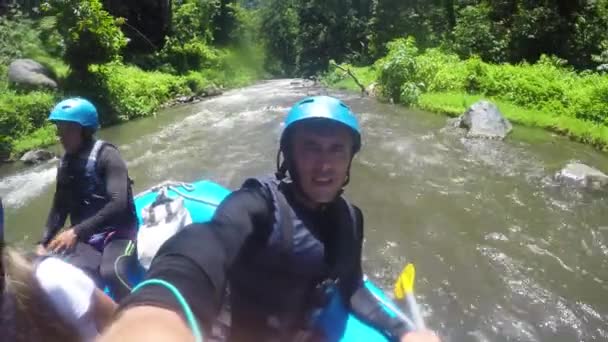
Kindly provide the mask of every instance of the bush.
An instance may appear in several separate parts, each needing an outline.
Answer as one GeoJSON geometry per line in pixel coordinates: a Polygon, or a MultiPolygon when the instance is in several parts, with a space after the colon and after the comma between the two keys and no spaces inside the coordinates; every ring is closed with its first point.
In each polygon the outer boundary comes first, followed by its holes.
{"type": "Polygon", "coordinates": [[[467,6],[460,10],[456,24],[453,30],[454,41],[453,48],[460,56],[467,58],[476,55],[481,56],[484,60],[489,61],[500,62],[506,59],[505,53],[508,43],[507,34],[504,32],[499,32],[499,25],[494,25],[493,21],[490,17],[490,7],[485,5],[479,5],[475,6],[467,6]]]}
{"type": "Polygon", "coordinates": [[[46,54],[41,48],[42,42],[38,34],[36,26],[33,20],[29,19],[16,9],[12,9],[7,16],[0,16],[0,65],[8,65],[13,59],[31,57],[46,54]]]}
{"type": "Polygon", "coordinates": [[[569,107],[572,114],[577,118],[594,122],[608,126],[608,80],[606,76],[596,75],[589,75],[585,83],[581,82],[569,92],[569,96],[572,100],[569,107]]]}
{"type": "Polygon", "coordinates": [[[169,64],[179,73],[184,73],[191,70],[200,70],[206,68],[217,67],[218,61],[218,55],[217,50],[209,46],[201,40],[197,39],[192,40],[185,43],[181,43],[177,40],[173,38],[167,38],[167,42],[160,54],[161,60],[169,64]]]}
{"type": "Polygon", "coordinates": [[[186,79],[179,76],[158,72],[146,72],[134,66],[126,66],[118,62],[107,64],[90,66],[91,80],[87,81],[95,86],[88,95],[100,108],[100,118],[103,124],[109,124],[140,117],[152,115],[163,103],[180,94],[187,94],[191,92],[187,85],[186,79]]]}
{"type": "Polygon", "coordinates": [[[208,79],[203,76],[203,74],[196,72],[191,72],[185,76],[185,84],[193,93],[197,95],[202,93],[208,86],[212,84],[208,79]]]}
{"type": "Polygon", "coordinates": [[[13,157],[17,157],[30,150],[38,147],[51,145],[57,142],[56,128],[55,125],[48,124],[36,130],[31,133],[15,138],[12,142],[12,151],[11,153],[13,157]]]}
{"type": "Polygon", "coordinates": [[[210,43],[213,39],[213,33],[212,22],[213,18],[219,11],[219,1],[213,0],[186,0],[180,5],[174,7],[172,22],[172,27],[170,36],[178,41],[183,43],[195,40],[199,40],[205,43],[210,43]]]}
{"type": "Polygon", "coordinates": [[[56,95],[49,92],[38,91],[30,93],[26,95],[7,90],[0,93],[0,155],[7,157],[11,152],[14,139],[21,136],[32,132],[44,124],[49,112],[56,100],[56,95]]]}
{"type": "Polygon", "coordinates": [[[412,37],[405,39],[398,39],[389,43],[388,46],[389,51],[388,55],[377,62],[377,67],[379,71],[379,83],[381,87],[382,94],[389,99],[397,103],[411,104],[416,102],[415,94],[417,93],[416,88],[418,88],[418,67],[416,59],[418,52],[414,39],[412,37]]]}
{"type": "Polygon", "coordinates": [[[120,58],[120,52],[126,46],[127,41],[119,26],[124,23],[124,19],[114,17],[104,10],[100,0],[50,0],[42,7],[45,12],[56,17],[57,22],[62,24],[57,27],[65,42],[65,60],[76,73],[86,72],[88,65],[99,63],[106,63],[120,58]]]}

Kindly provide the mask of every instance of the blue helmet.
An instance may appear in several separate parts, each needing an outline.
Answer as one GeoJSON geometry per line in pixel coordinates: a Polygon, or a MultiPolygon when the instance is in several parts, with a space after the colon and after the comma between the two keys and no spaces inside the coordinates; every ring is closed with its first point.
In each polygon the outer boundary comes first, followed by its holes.
{"type": "Polygon", "coordinates": [[[53,122],[64,121],[79,123],[83,128],[90,128],[96,130],[99,126],[97,110],[93,104],[87,100],[82,98],[69,98],[58,103],[51,112],[48,120],[53,122]]]}
{"type": "Polygon", "coordinates": [[[354,114],[347,105],[337,98],[326,96],[314,96],[305,98],[294,105],[289,112],[284,122],[285,126],[281,138],[281,151],[285,147],[286,137],[296,124],[309,120],[313,120],[326,119],[343,125],[350,129],[353,135],[354,141],[354,146],[353,153],[357,153],[361,146],[361,130],[357,119],[354,114]]]}

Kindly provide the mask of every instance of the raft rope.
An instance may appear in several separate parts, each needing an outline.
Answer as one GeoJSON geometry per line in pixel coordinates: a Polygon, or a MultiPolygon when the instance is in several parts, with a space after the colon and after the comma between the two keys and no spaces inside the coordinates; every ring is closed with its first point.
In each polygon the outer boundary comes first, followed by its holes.
{"type": "Polygon", "coordinates": [[[177,189],[182,188],[186,190],[187,192],[191,192],[195,190],[194,185],[190,183],[173,181],[167,181],[157,185],[142,193],[136,196],[136,198],[140,197],[150,192],[158,192],[164,188],[168,190],[173,190],[177,194],[182,197],[186,199],[198,202],[212,206],[217,207],[220,203],[215,203],[196,196],[189,195],[177,189]]]}
{"type": "Polygon", "coordinates": [[[133,293],[145,286],[154,285],[158,285],[165,288],[174,295],[181,307],[184,312],[186,320],[194,336],[196,342],[203,342],[203,335],[198,323],[189,305],[186,300],[181,293],[175,286],[168,282],[160,279],[153,278],[145,281],[136,286],[131,292],[133,293]]]}
{"type": "Polygon", "coordinates": [[[122,278],[119,271],[118,270],[118,261],[124,257],[130,256],[133,251],[134,251],[135,245],[133,242],[134,241],[130,241],[125,249],[124,253],[117,258],[114,263],[114,271],[117,278],[120,282],[124,286],[129,290],[132,290],[131,286],[122,278]]]}

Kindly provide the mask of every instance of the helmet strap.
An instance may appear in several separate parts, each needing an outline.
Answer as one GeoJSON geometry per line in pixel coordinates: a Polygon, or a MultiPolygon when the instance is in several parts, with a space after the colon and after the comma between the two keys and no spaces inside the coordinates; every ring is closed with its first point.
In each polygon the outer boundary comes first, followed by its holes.
{"type": "Polygon", "coordinates": [[[281,160],[282,151],[280,149],[277,153],[276,162],[276,167],[277,171],[275,172],[275,176],[278,180],[282,180],[286,178],[288,169],[285,160],[281,160]]]}

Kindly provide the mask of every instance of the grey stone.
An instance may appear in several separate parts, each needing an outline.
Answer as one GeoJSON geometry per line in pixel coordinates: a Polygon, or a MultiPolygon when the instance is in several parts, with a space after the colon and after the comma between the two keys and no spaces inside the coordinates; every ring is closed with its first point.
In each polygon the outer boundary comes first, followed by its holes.
{"type": "Polygon", "coordinates": [[[507,120],[493,103],[486,101],[479,101],[471,106],[462,116],[460,122],[460,127],[468,129],[467,137],[473,137],[494,138],[503,139],[512,131],[512,124],[507,120]]]}
{"type": "Polygon", "coordinates": [[[9,82],[19,87],[30,88],[48,87],[54,89],[58,86],[56,81],[52,77],[52,72],[36,61],[29,59],[18,59],[9,64],[8,73],[9,82]]]}

